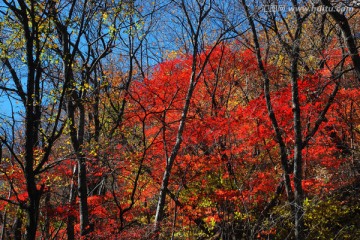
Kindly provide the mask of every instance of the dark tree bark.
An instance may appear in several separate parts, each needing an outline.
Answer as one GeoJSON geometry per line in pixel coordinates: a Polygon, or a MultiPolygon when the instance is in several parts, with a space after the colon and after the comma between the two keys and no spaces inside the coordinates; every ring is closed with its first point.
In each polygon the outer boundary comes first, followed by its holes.
{"type": "Polygon", "coordinates": [[[276,137],[278,143],[280,148],[279,150],[280,152],[281,164],[284,172],[283,175],[288,201],[292,203],[294,196],[291,186],[290,178],[289,174],[291,172],[288,159],[287,151],[277,119],[271,103],[270,86],[270,80],[266,70],[264,66],[260,50],[260,46],[257,32],[253,18],[245,1],[246,0],[242,0],[242,4],[249,22],[251,30],[253,35],[253,39],[255,47],[255,52],[259,68],[264,79],[264,95],[268,112],[269,117],[271,121],[276,137]]]}
{"type": "Polygon", "coordinates": [[[25,41],[25,51],[27,72],[26,79],[26,92],[23,90],[20,78],[8,59],[3,57],[2,61],[7,67],[11,74],[17,88],[17,91],[21,98],[25,109],[25,148],[24,164],[20,163],[23,168],[26,182],[26,187],[29,197],[28,203],[26,207],[27,214],[26,239],[30,240],[35,239],[38,222],[39,208],[42,189],[37,189],[34,152],[39,145],[38,139],[39,137],[39,129],[41,121],[41,101],[40,96],[41,92],[40,85],[40,80],[42,76],[42,68],[40,58],[42,44],[39,38],[39,20],[35,19],[36,14],[35,6],[35,2],[28,3],[24,1],[18,1],[18,6],[12,2],[4,1],[5,5],[14,13],[20,23],[25,41]]]}

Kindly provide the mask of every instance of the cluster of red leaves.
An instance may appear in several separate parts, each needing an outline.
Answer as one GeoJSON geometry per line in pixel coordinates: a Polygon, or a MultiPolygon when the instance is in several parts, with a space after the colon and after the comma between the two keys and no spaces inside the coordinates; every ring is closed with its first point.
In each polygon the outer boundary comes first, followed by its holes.
{"type": "MultiPolygon", "coordinates": [[[[262,90],[254,91],[260,78],[255,58],[251,51],[238,49],[232,46],[222,45],[214,50],[210,60],[197,84],[191,103],[183,136],[183,142],[172,171],[169,190],[176,198],[177,204],[173,198],[167,208],[167,216],[177,209],[179,223],[186,227],[199,218],[210,224],[225,221],[225,215],[235,218],[234,213],[244,213],[244,204],[249,211],[263,205],[271,199],[282,175],[278,146],[268,114],[262,90]]],[[[96,239],[139,239],[149,232],[166,161],[173,148],[185,98],[189,84],[191,72],[191,59],[188,55],[158,64],[151,77],[142,81],[134,82],[126,96],[128,105],[121,127],[122,137],[114,140],[114,146],[108,145],[95,156],[87,152],[89,185],[95,186],[106,176],[108,185],[104,194],[98,195],[94,193],[88,199],[90,217],[95,227],[90,236],[96,239]],[[107,160],[106,164],[100,162],[101,154],[106,155],[107,160]]],[[[344,89],[340,90],[318,131],[303,151],[304,161],[304,177],[303,186],[306,194],[318,194],[332,190],[344,184],[344,177],[338,172],[348,161],[347,142],[352,130],[360,124],[359,89],[344,89]]],[[[313,127],[336,85],[328,79],[329,73],[324,71],[306,76],[299,80],[303,135],[306,136],[313,127]]],[[[284,84],[271,92],[272,104],[288,150],[289,159],[291,162],[293,143],[293,115],[291,103],[291,86],[284,84]]],[[[46,173],[38,184],[46,186],[45,192],[56,187],[59,195],[68,191],[73,180],[73,168],[76,163],[72,160],[65,160],[46,173]]],[[[17,196],[12,196],[8,200],[26,202],[27,198],[22,170],[9,162],[2,165],[1,181],[10,181],[18,192],[17,196]]],[[[46,209],[47,215],[59,224],[69,216],[78,216],[78,201],[75,205],[53,201],[46,209]]],[[[272,79],[281,78],[276,67],[266,66],[272,79]]],[[[200,62],[204,62],[205,54],[200,55],[200,62]]],[[[245,216],[250,220],[254,216],[245,216]]]]}

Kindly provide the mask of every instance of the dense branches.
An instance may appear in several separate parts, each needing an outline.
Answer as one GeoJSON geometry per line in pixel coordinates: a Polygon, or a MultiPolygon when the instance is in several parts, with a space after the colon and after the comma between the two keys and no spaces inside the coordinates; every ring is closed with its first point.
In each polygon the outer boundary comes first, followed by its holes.
{"type": "Polygon", "coordinates": [[[353,23],[359,18],[357,8],[344,12],[338,10],[327,12],[315,11],[319,6],[336,7],[335,2],[323,1],[314,4],[305,1],[277,2],[283,9],[271,8],[266,1],[215,0],[143,1],[61,1],[19,1],[2,1],[0,5],[0,101],[2,109],[0,116],[0,232],[1,239],[87,239],[312,239],[319,237],[351,239],[359,234],[359,209],[358,196],[360,166],[359,137],[360,116],[357,25],[353,23]]]}

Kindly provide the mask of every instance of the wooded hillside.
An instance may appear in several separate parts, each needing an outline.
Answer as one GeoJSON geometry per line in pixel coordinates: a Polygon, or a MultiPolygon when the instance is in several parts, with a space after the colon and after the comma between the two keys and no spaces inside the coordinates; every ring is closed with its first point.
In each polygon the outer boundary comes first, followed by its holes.
{"type": "Polygon", "coordinates": [[[59,0],[3,0],[0,4],[0,211],[0,235],[3,239],[213,239],[357,239],[360,235],[360,59],[359,51],[360,6],[348,1],[318,1],[178,0],[132,1],[125,0],[77,1],[59,0]]]}

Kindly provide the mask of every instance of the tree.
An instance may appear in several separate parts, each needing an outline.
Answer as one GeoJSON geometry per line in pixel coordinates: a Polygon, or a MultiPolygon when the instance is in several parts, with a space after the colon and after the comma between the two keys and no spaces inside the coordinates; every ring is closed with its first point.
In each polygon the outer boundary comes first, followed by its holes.
{"type": "Polygon", "coordinates": [[[55,142],[60,136],[64,127],[62,112],[66,86],[55,95],[60,101],[53,101],[54,94],[47,89],[51,87],[56,88],[60,85],[59,79],[47,76],[52,76],[49,72],[53,65],[50,57],[51,53],[51,45],[46,41],[53,33],[45,27],[51,22],[44,14],[51,8],[47,2],[24,1],[10,2],[4,0],[4,6],[6,10],[1,13],[4,20],[1,28],[3,36],[8,36],[1,40],[2,61],[7,81],[0,87],[8,93],[9,97],[19,100],[22,104],[21,108],[25,113],[21,127],[16,126],[17,118],[16,113],[12,111],[13,121],[8,127],[4,127],[1,139],[3,145],[7,147],[9,155],[7,166],[10,167],[16,165],[21,169],[26,185],[26,197],[18,198],[18,186],[14,186],[12,180],[8,179],[11,195],[16,195],[17,203],[5,198],[4,200],[12,204],[18,205],[27,212],[26,239],[35,239],[39,216],[40,198],[46,191],[46,184],[40,175],[51,166],[51,151],[55,142]],[[13,134],[17,128],[22,132],[18,137],[24,138],[24,142],[18,142],[17,136],[13,134]],[[12,131],[10,137],[5,131],[12,131]],[[51,61],[45,61],[48,57],[51,61]]]}
{"type": "Polygon", "coordinates": [[[213,6],[214,2],[211,0],[202,2],[198,1],[189,3],[184,1],[175,4],[177,8],[178,6],[185,17],[184,19],[178,18],[182,26],[186,26],[185,30],[189,36],[192,49],[191,54],[191,69],[190,80],[186,95],[176,136],[176,141],[169,154],[165,153],[166,161],[166,166],[161,184],[161,185],[155,218],[154,229],[155,233],[160,230],[160,223],[164,216],[165,201],[168,189],[169,180],[173,166],[181,145],[186,121],[192,97],[196,86],[208,62],[213,50],[226,36],[229,30],[225,28],[221,29],[219,34],[214,38],[215,42],[213,46],[206,54],[205,58],[201,61],[199,58],[199,52],[200,54],[202,44],[206,44],[203,40],[202,34],[204,30],[203,28],[211,11],[213,11],[213,6]]]}
{"type": "MultiPolygon", "coordinates": [[[[0,115],[0,239],[21,239],[25,232],[27,239],[89,238],[104,239],[164,238],[168,239],[239,239],[327,238],[335,236],[346,239],[359,235],[358,213],[359,163],[359,92],[356,71],[343,30],[329,13],[312,11],[296,1],[291,1],[292,11],[269,12],[262,2],[234,1],[102,1],[84,1],[5,1],[0,7],[0,40],[1,62],[0,101],[9,105],[0,115]]],[[[338,13],[347,20],[350,32],[356,32],[357,13],[338,13]]],[[[357,44],[353,33],[353,44],[357,44]]]]}
{"type": "MultiPolygon", "coordinates": [[[[304,23],[311,13],[310,10],[301,15],[297,1],[292,1],[293,8],[295,9],[293,18],[295,21],[295,31],[289,31],[289,37],[283,37],[279,31],[276,13],[279,14],[285,26],[289,26],[288,22],[284,18],[281,13],[270,12],[268,15],[271,23],[270,27],[273,31],[285,50],[289,58],[289,77],[291,80],[292,90],[291,88],[292,95],[293,127],[294,131],[293,160],[290,165],[288,157],[287,148],[282,135],[283,135],[281,127],[279,126],[276,114],[273,109],[273,104],[270,95],[270,78],[264,64],[258,37],[258,32],[255,26],[254,18],[251,14],[248,6],[246,2],[242,0],[242,5],[249,22],[253,36],[253,40],[255,47],[255,51],[258,62],[259,70],[261,71],[264,81],[264,94],[267,106],[269,117],[270,118],[274,129],[281,153],[282,164],[284,173],[284,180],[289,202],[291,203],[294,214],[295,230],[295,239],[303,239],[305,236],[303,203],[304,199],[302,183],[303,181],[303,156],[302,151],[309,143],[318,130],[320,126],[325,120],[325,116],[329,109],[339,89],[339,82],[337,81],[346,71],[340,69],[340,73],[336,73],[332,72],[331,79],[335,84],[333,91],[330,95],[327,103],[319,115],[312,128],[307,134],[303,133],[303,129],[301,104],[299,94],[299,64],[301,61],[301,42],[304,23]],[[294,195],[291,188],[290,169],[292,164],[293,171],[294,195]]],[[[343,66],[343,60],[341,60],[339,65],[343,66]]],[[[263,27],[267,27],[265,23],[263,27]]]]}

